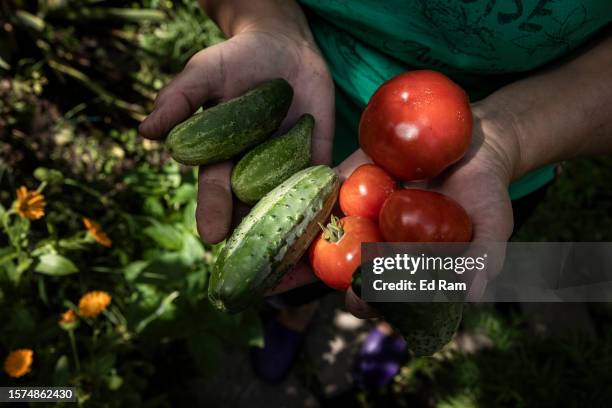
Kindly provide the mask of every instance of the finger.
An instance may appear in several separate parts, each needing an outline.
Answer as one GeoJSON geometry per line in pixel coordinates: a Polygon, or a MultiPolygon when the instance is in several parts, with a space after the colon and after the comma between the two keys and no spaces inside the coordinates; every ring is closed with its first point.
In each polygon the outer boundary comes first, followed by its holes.
{"type": "Polygon", "coordinates": [[[473,258],[482,257],[486,257],[485,268],[480,271],[475,271],[465,278],[470,281],[467,300],[471,302],[481,301],[486,289],[489,280],[497,276],[502,269],[504,264],[508,239],[510,238],[513,228],[513,221],[511,205],[509,201],[504,200],[495,206],[479,209],[478,213],[471,214],[473,221],[473,239],[465,256],[473,258]],[[494,211],[490,208],[497,208],[494,211]]]}
{"type": "Polygon", "coordinates": [[[364,319],[369,318],[380,317],[380,315],[373,310],[367,303],[362,300],[349,288],[346,293],[345,298],[345,305],[347,310],[356,317],[364,319]]]}
{"type": "Polygon", "coordinates": [[[358,149],[341,163],[335,167],[335,172],[339,177],[342,182],[351,175],[355,169],[363,164],[371,163],[371,159],[360,149],[358,149]]]}
{"type": "Polygon", "coordinates": [[[230,177],[232,166],[231,162],[225,162],[204,167],[200,167],[198,181],[198,203],[196,211],[197,228],[201,238],[205,242],[211,244],[217,243],[223,240],[229,232],[232,219],[233,202],[230,184],[230,177]]]}
{"type": "Polygon", "coordinates": [[[172,128],[186,119],[196,111],[205,101],[220,98],[223,86],[223,72],[219,69],[220,51],[220,44],[205,49],[194,55],[181,73],[161,90],[155,102],[155,110],[139,125],[139,133],[144,137],[152,139],[159,139],[164,137],[172,128]]]}
{"type": "Polygon", "coordinates": [[[245,216],[249,213],[252,207],[238,200],[233,200],[233,212],[231,226],[231,230],[237,227],[245,216]]]}
{"type": "Polygon", "coordinates": [[[484,268],[467,271],[461,277],[468,287],[468,292],[466,298],[467,302],[474,302],[489,301],[485,295],[489,281],[495,277],[503,268],[507,245],[507,242],[495,241],[485,241],[477,240],[470,243],[467,251],[462,255],[466,258],[477,259],[484,259],[484,268]]]}
{"type": "Polygon", "coordinates": [[[302,258],[292,269],[285,274],[278,285],[265,294],[268,296],[287,291],[317,281],[318,278],[315,276],[306,259],[302,258]]]}
{"type": "Polygon", "coordinates": [[[315,119],[315,126],[313,131],[312,144],[312,162],[314,165],[323,164],[329,165],[332,160],[333,144],[335,125],[335,119],[334,84],[329,74],[323,71],[318,73],[314,71],[313,75],[318,76],[321,80],[317,82],[316,86],[299,90],[305,94],[299,97],[306,102],[303,106],[297,106],[296,109],[303,110],[299,114],[306,112],[312,114],[315,119]]]}

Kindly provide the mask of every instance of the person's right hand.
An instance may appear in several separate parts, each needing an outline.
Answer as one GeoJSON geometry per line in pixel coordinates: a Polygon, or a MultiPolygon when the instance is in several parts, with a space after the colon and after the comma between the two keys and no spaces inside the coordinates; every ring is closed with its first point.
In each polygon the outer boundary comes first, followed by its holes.
{"type": "MultiPolygon", "coordinates": [[[[193,56],[184,69],[175,79],[161,90],[155,102],[155,108],[140,126],[139,131],[142,136],[152,139],[162,139],[175,126],[189,117],[202,105],[226,100],[239,96],[264,81],[276,78],[285,78],[294,87],[294,98],[288,115],[280,130],[285,131],[304,113],[312,114],[316,121],[312,142],[313,164],[330,164],[331,158],[334,124],[334,87],[329,71],[306,25],[301,25],[290,19],[283,21],[268,19],[245,25],[236,35],[226,41],[203,50],[193,56]]],[[[226,238],[232,226],[232,215],[235,210],[230,185],[231,161],[200,168],[198,186],[198,204],[196,216],[199,234],[204,242],[217,243],[226,238]]]]}

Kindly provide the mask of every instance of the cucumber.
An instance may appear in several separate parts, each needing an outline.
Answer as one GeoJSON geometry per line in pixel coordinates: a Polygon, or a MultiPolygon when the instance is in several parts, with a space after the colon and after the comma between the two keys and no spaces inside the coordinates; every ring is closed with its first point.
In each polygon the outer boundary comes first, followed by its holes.
{"type": "Polygon", "coordinates": [[[296,173],[262,198],[234,231],[219,255],[212,271],[208,291],[209,299],[216,308],[229,312],[239,312],[260,299],[266,290],[273,288],[280,280],[284,273],[288,270],[299,260],[319,231],[318,223],[322,223],[328,218],[336,199],[339,187],[338,178],[330,167],[321,165],[307,168],[296,173]]]}
{"type": "Polygon", "coordinates": [[[293,90],[290,84],[283,79],[274,79],[261,85],[241,96],[215,106],[193,116],[175,127],[169,134],[166,140],[166,146],[170,154],[177,162],[187,165],[203,165],[224,161],[237,155],[260,143],[277,130],[287,114],[293,97],[293,90]]]}
{"type": "Polygon", "coordinates": [[[311,159],[311,137],[314,126],[314,118],[308,114],[304,114],[290,131],[283,136],[269,140],[251,150],[237,163],[232,172],[231,179],[231,185],[234,192],[239,199],[248,204],[254,204],[270,191],[298,171],[307,167],[311,159]]]}
{"type": "MultiPolygon", "coordinates": [[[[445,346],[453,337],[461,321],[463,308],[463,303],[444,303],[440,302],[422,303],[396,302],[378,302],[370,304],[389,324],[403,336],[407,343],[408,349],[416,356],[430,356],[445,346]]],[[[361,272],[359,268],[353,275],[352,290],[357,296],[361,296],[361,272]]]]}

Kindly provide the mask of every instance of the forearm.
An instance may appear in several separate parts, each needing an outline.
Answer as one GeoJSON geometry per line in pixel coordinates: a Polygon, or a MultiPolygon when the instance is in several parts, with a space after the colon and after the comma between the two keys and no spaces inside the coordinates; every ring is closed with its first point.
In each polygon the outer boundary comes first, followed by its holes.
{"type": "Polygon", "coordinates": [[[205,11],[217,24],[228,38],[244,31],[262,26],[271,29],[277,29],[281,31],[289,31],[309,41],[312,39],[307,22],[300,7],[295,0],[199,0],[200,4],[205,11]]]}
{"type": "Polygon", "coordinates": [[[612,36],[610,33],[579,55],[561,65],[508,85],[485,99],[479,107],[481,116],[490,116],[499,118],[498,122],[512,127],[516,136],[516,146],[510,148],[508,154],[514,161],[512,179],[516,179],[530,171],[544,165],[570,159],[592,155],[612,153],[612,36]]]}

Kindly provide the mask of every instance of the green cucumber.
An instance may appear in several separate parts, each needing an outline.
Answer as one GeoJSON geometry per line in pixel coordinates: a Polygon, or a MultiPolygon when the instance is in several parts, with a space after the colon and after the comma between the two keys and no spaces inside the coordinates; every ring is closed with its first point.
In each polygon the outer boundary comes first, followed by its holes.
{"type": "MultiPolygon", "coordinates": [[[[369,304],[382,315],[381,316],[403,336],[406,341],[408,349],[416,356],[431,356],[450,342],[461,322],[463,307],[463,303],[444,303],[440,302],[422,303],[396,302],[377,302],[369,304]]],[[[353,275],[352,290],[357,296],[361,296],[361,272],[359,268],[353,275]]]]}
{"type": "Polygon", "coordinates": [[[314,126],[314,118],[308,114],[304,114],[290,131],[283,136],[269,140],[251,150],[237,163],[232,172],[231,179],[231,185],[234,192],[239,199],[248,204],[254,204],[274,188],[298,171],[307,167],[311,159],[311,137],[314,126]]]}
{"type": "Polygon", "coordinates": [[[177,162],[187,165],[202,165],[215,163],[229,159],[260,143],[277,130],[287,114],[293,97],[293,90],[290,84],[283,79],[275,79],[266,82],[241,96],[219,104],[193,116],[177,126],[170,132],[166,141],[166,146],[170,154],[177,162]]]}
{"type": "Polygon", "coordinates": [[[239,312],[261,299],[265,291],[274,287],[286,272],[299,260],[319,231],[318,223],[322,223],[328,218],[336,199],[339,187],[338,178],[329,166],[320,165],[307,168],[296,173],[262,198],[234,231],[219,255],[213,269],[208,291],[209,298],[214,306],[222,311],[239,312]]]}

